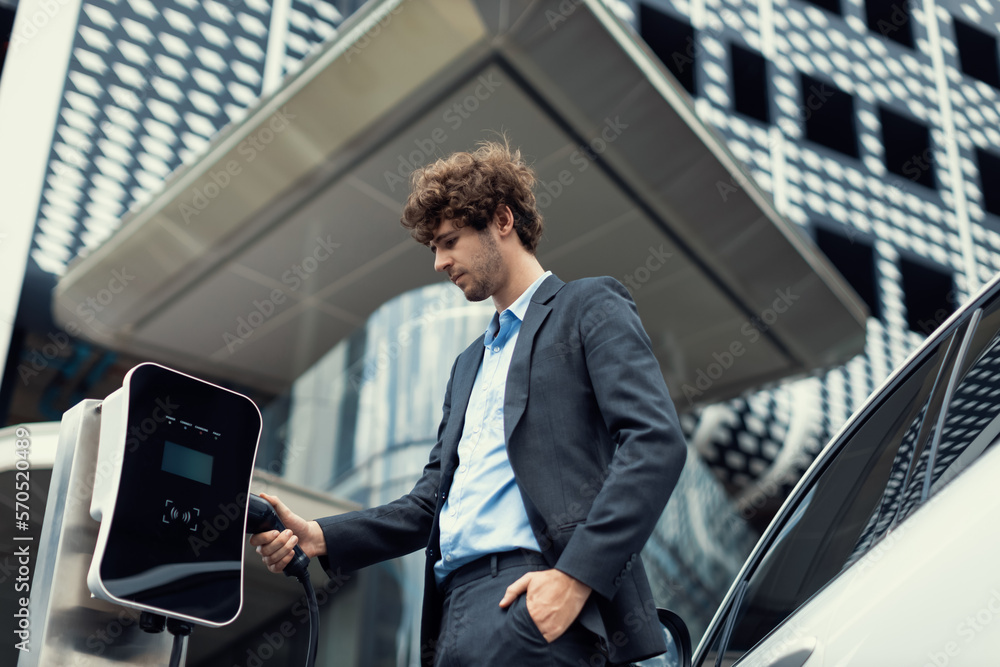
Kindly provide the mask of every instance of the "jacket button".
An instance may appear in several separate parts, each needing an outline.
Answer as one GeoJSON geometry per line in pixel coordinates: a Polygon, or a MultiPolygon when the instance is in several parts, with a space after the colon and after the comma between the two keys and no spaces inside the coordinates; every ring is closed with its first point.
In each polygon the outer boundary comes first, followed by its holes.
{"type": "Polygon", "coordinates": [[[632,562],[636,561],[637,557],[637,554],[633,553],[630,557],[630,561],[632,562]]]}
{"type": "Polygon", "coordinates": [[[632,563],[631,561],[627,563],[626,562],[625,569],[626,571],[630,571],[632,568],[632,563]]]}
{"type": "Polygon", "coordinates": [[[434,550],[430,548],[429,547],[426,551],[427,556],[429,557],[433,557],[434,555],[434,550]]]}
{"type": "Polygon", "coordinates": [[[621,576],[615,577],[614,584],[616,587],[621,585],[622,581],[622,580],[621,576]]]}

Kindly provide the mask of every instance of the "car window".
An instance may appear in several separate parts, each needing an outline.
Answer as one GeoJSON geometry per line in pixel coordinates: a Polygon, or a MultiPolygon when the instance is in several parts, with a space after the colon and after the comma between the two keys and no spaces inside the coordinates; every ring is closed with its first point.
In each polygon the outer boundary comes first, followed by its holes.
{"type": "Polygon", "coordinates": [[[728,620],[726,633],[717,626],[701,665],[731,665],[862,553],[872,544],[881,525],[891,523],[900,489],[904,488],[915,453],[924,448],[933,431],[930,425],[937,413],[943,391],[937,387],[950,375],[940,370],[948,368],[956,356],[951,336],[926,353],[909,373],[899,378],[887,396],[858,426],[846,434],[842,448],[828,463],[788,517],[760,561],[741,585],[742,595],[735,598],[736,614],[728,620]],[[728,642],[721,640],[729,632],[728,642]]]}
{"type": "Polygon", "coordinates": [[[968,348],[961,361],[947,407],[938,417],[941,428],[940,436],[920,453],[914,473],[906,485],[897,521],[911,514],[925,498],[931,497],[964,470],[995,442],[1000,434],[1000,332],[1000,302],[986,308],[968,342],[968,348]],[[928,465],[932,458],[931,471],[927,476],[928,465]]]}
{"type": "Polygon", "coordinates": [[[916,416],[910,424],[902,439],[879,503],[869,518],[851,555],[844,564],[844,568],[848,567],[860,558],[897,523],[899,518],[906,515],[900,512],[900,508],[907,499],[906,489],[912,488],[911,480],[922,477],[919,466],[914,464],[926,453],[926,447],[933,437],[936,427],[936,419],[944,399],[945,389],[949,372],[940,372],[940,368],[951,369],[960,347],[961,338],[967,328],[963,327],[960,332],[941,345],[943,364],[939,364],[928,399],[921,402],[916,416]]]}

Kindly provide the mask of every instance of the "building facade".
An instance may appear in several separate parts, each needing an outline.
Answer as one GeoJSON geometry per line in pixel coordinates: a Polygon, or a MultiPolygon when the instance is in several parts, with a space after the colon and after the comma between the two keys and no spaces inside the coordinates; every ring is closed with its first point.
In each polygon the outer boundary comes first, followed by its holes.
{"type": "MultiPolygon", "coordinates": [[[[775,2],[652,2],[635,4],[638,31],[694,98],[698,113],[720,133],[754,179],[771,193],[779,210],[805,230],[866,302],[870,312],[866,352],[845,366],[816,377],[702,410],[691,441],[741,503],[743,516],[768,515],[819,450],[867,395],[942,321],[1000,268],[1000,213],[995,194],[1000,186],[1000,121],[997,35],[1000,9],[995,3],[947,2],[891,2],[887,0],[788,0],[775,2]]],[[[720,197],[736,185],[719,183],[720,197]]]]}

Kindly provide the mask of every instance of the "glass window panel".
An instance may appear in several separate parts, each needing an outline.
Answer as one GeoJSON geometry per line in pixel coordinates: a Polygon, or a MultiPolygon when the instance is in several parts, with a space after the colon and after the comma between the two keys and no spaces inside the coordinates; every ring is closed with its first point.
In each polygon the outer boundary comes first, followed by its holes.
{"type": "MultiPolygon", "coordinates": [[[[960,366],[960,377],[946,412],[939,442],[931,465],[930,496],[936,493],[980,456],[1000,435],[1000,332],[1000,303],[995,302],[984,309],[984,314],[970,341],[969,349],[960,366]]],[[[919,506],[925,484],[925,478],[932,452],[929,447],[921,452],[915,472],[906,488],[904,504],[900,511],[900,517],[908,516],[919,506]]]]}

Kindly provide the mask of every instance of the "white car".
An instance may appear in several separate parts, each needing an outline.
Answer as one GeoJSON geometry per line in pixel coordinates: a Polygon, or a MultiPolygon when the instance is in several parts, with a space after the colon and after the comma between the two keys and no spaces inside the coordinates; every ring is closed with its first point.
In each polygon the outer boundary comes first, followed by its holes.
{"type": "MultiPolygon", "coordinates": [[[[699,666],[852,667],[982,667],[1000,664],[1000,449],[996,444],[1000,435],[1000,279],[996,279],[943,324],[872,396],[821,453],[783,505],[742,568],[689,663],[685,655],[673,656],[674,664],[699,666]]],[[[683,649],[684,627],[665,623],[683,649]]]]}

